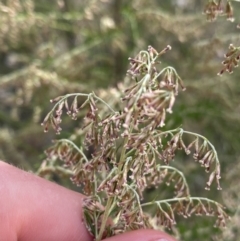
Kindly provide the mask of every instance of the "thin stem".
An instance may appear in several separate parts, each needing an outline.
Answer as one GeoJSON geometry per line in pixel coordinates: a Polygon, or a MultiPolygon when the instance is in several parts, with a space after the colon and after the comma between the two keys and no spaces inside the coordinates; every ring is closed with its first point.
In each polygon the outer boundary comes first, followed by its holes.
{"type": "Polygon", "coordinates": [[[77,96],[86,97],[90,98],[88,97],[92,96],[96,99],[101,102],[105,105],[114,113],[115,113],[117,112],[113,110],[112,107],[111,107],[103,100],[99,97],[93,92],[93,93],[88,94],[80,93],[76,93],[68,94],[62,97],[54,106],[51,111],[51,113],[54,112],[54,111],[60,103],[64,101],[66,99],[72,96],[77,96]]]}
{"type": "Polygon", "coordinates": [[[198,137],[206,141],[207,141],[208,145],[210,146],[214,153],[216,162],[219,166],[220,161],[219,163],[219,161],[217,153],[215,148],[209,140],[208,142],[208,139],[201,135],[196,133],[191,133],[193,132],[186,131],[180,128],[180,129],[182,132],[183,133],[193,135],[198,137]]]}
{"type": "Polygon", "coordinates": [[[50,112],[51,113],[53,113],[57,106],[66,99],[72,96],[78,96],[89,97],[89,94],[79,93],[71,93],[73,94],[68,94],[64,96],[58,101],[57,102],[54,106],[50,112]]]}
{"type": "Polygon", "coordinates": [[[149,65],[151,64],[149,52],[147,51],[143,51],[145,50],[141,51],[140,50],[140,54],[145,54],[147,56],[148,62],[148,72],[149,70],[149,65]]]}
{"type": "Polygon", "coordinates": [[[212,144],[212,143],[208,141],[208,139],[203,136],[199,134],[183,130],[182,128],[179,128],[175,129],[167,131],[162,132],[155,135],[154,138],[156,138],[156,137],[168,134],[172,134],[174,132],[179,132],[180,134],[183,133],[192,135],[200,138],[206,141],[213,151],[216,158],[216,162],[219,163],[219,161],[217,153],[215,148],[212,144]]]}
{"type": "Polygon", "coordinates": [[[123,164],[124,164],[125,158],[126,147],[125,147],[128,141],[128,137],[126,137],[125,136],[124,141],[120,157],[119,161],[118,170],[121,172],[123,164]]]}
{"type": "Polygon", "coordinates": [[[141,204],[141,207],[149,206],[155,204],[161,204],[174,202],[187,201],[191,201],[189,202],[196,201],[200,201],[198,202],[205,201],[209,203],[215,204],[217,206],[221,206],[221,205],[213,200],[207,198],[197,197],[181,197],[179,198],[175,198],[167,199],[156,201],[149,202],[141,204]]]}
{"type": "Polygon", "coordinates": [[[40,167],[35,174],[40,176],[45,174],[46,173],[58,173],[68,176],[70,176],[74,173],[70,170],[66,169],[59,166],[47,166],[45,167],[40,167]]]}
{"type": "Polygon", "coordinates": [[[132,152],[137,151],[134,149],[130,149],[126,154],[127,158],[132,152]]]}
{"type": "MultiPolygon", "coordinates": [[[[94,224],[95,230],[95,236],[99,235],[98,234],[98,218],[96,212],[94,212],[94,222],[95,226],[94,224]]],[[[96,175],[96,171],[95,169],[93,170],[94,174],[94,186],[93,195],[96,196],[97,194],[97,184],[96,175]]]]}
{"type": "Polygon", "coordinates": [[[81,149],[76,146],[76,144],[71,141],[67,139],[61,139],[56,142],[64,142],[68,143],[74,147],[82,156],[85,160],[87,163],[88,161],[88,159],[81,149]]]}
{"type": "Polygon", "coordinates": [[[125,186],[130,189],[131,189],[131,191],[135,194],[137,201],[138,204],[140,209],[140,213],[142,216],[142,210],[140,201],[139,196],[135,189],[129,185],[127,184],[123,185],[125,186]]]}
{"type": "Polygon", "coordinates": [[[164,68],[154,77],[153,82],[163,73],[167,70],[172,68],[170,67],[169,66],[164,68]]]}
{"type": "Polygon", "coordinates": [[[114,200],[114,197],[110,197],[107,202],[103,216],[100,229],[98,236],[96,237],[96,241],[100,241],[102,238],[103,233],[106,227],[106,225],[110,212],[111,209],[112,211],[112,204],[114,200]]]}
{"type": "Polygon", "coordinates": [[[104,180],[100,183],[99,187],[103,186],[107,181],[109,181],[110,178],[115,171],[116,171],[117,167],[113,167],[111,171],[104,180]]]}
{"type": "Polygon", "coordinates": [[[171,69],[180,80],[180,77],[175,69],[176,68],[174,68],[170,66],[169,69],[171,69]]]}
{"type": "Polygon", "coordinates": [[[113,204],[110,208],[109,210],[109,214],[111,214],[112,210],[114,209],[117,197],[116,195],[113,200],[113,204]]]}
{"type": "Polygon", "coordinates": [[[151,77],[151,75],[149,74],[147,74],[138,82],[140,86],[141,83],[141,86],[138,92],[133,104],[132,109],[134,109],[136,104],[140,97],[143,92],[147,90],[146,89],[147,84],[149,81],[151,77]]]}
{"type": "Polygon", "coordinates": [[[209,140],[208,142],[208,139],[203,136],[199,134],[183,130],[182,128],[177,128],[177,129],[166,131],[156,134],[154,137],[155,138],[159,136],[160,136],[168,134],[172,134],[174,132],[179,132],[180,134],[184,134],[183,133],[192,135],[198,137],[207,142],[207,143],[211,148],[213,151],[215,157],[216,163],[216,167],[218,166],[219,168],[220,164],[217,153],[215,148],[209,140]]]}
{"type": "Polygon", "coordinates": [[[183,180],[187,190],[187,195],[190,196],[190,192],[189,187],[187,183],[186,179],[183,173],[174,167],[170,166],[163,165],[162,167],[162,165],[158,167],[160,168],[158,169],[167,169],[172,170],[176,172],[180,175],[183,180]]]}
{"type": "Polygon", "coordinates": [[[178,132],[182,129],[180,128],[176,128],[176,129],[165,131],[162,132],[155,135],[154,138],[164,135],[171,134],[174,132],[178,132]]]}
{"type": "Polygon", "coordinates": [[[108,107],[113,113],[115,113],[117,112],[113,110],[112,107],[109,106],[109,104],[107,104],[104,100],[99,97],[93,92],[92,94],[94,98],[98,100],[108,107]]]}

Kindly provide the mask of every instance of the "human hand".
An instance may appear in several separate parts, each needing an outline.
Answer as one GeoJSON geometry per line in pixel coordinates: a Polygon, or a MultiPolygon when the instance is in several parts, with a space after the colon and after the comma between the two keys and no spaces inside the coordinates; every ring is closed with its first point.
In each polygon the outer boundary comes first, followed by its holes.
{"type": "MultiPolygon", "coordinates": [[[[84,197],[82,194],[72,191],[41,178],[0,161],[0,241],[88,241],[92,241],[93,239],[86,229],[82,219],[82,204],[84,197]]],[[[107,241],[169,241],[177,241],[163,232],[152,230],[136,230],[112,237],[104,240],[107,241]]]]}

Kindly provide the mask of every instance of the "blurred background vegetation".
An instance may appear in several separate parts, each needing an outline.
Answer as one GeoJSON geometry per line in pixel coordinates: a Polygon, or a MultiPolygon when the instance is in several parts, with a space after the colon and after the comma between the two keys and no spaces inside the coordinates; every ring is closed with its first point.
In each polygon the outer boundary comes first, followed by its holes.
{"type": "MultiPolygon", "coordinates": [[[[188,220],[179,220],[175,234],[180,240],[240,240],[239,227],[240,218],[239,213],[240,149],[240,105],[239,101],[240,87],[240,70],[236,69],[232,75],[226,73],[221,77],[216,75],[221,69],[221,63],[230,43],[239,46],[239,30],[235,27],[240,21],[239,15],[240,3],[233,3],[235,10],[235,23],[228,22],[222,17],[213,22],[208,22],[202,13],[207,0],[149,0],[60,0],[56,1],[38,0],[1,0],[0,6],[0,158],[26,170],[37,171],[44,157],[43,151],[51,145],[51,140],[57,137],[52,130],[45,135],[40,124],[46,114],[51,108],[50,99],[72,92],[82,92],[99,91],[107,97],[108,88],[116,87],[120,81],[124,80],[128,66],[128,57],[132,57],[150,44],[159,51],[169,44],[173,49],[162,57],[162,66],[170,65],[175,67],[187,87],[187,91],[180,92],[173,113],[169,119],[167,128],[174,128],[181,125],[184,129],[204,135],[214,144],[222,164],[222,193],[213,189],[209,192],[203,190],[208,176],[189,158],[183,155],[176,158],[175,165],[184,172],[192,190],[192,195],[213,197],[227,206],[232,216],[227,229],[222,232],[214,228],[211,218],[192,218],[188,220]]],[[[68,137],[76,132],[80,119],[76,122],[67,119],[62,123],[63,131],[60,137],[68,137]]],[[[55,176],[55,181],[62,182],[55,176]]]]}

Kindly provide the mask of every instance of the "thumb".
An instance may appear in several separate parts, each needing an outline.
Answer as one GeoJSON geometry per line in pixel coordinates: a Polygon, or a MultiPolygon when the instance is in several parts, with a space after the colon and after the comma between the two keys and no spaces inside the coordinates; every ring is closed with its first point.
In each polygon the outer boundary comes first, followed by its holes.
{"type": "Polygon", "coordinates": [[[128,241],[126,240],[133,241],[178,241],[169,235],[161,231],[145,229],[141,229],[143,230],[138,230],[132,231],[114,236],[103,240],[106,241],[128,241]]]}

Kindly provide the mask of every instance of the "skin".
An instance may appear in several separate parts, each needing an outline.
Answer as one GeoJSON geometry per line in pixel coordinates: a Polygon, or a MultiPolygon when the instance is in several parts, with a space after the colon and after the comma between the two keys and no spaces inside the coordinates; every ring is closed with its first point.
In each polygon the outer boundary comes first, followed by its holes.
{"type": "MultiPolygon", "coordinates": [[[[12,166],[0,161],[0,241],[76,241],[93,241],[93,238],[88,233],[82,220],[82,203],[84,195],[70,190],[12,166]]],[[[111,237],[104,241],[124,241],[128,240],[135,241],[177,241],[163,232],[152,230],[138,230],[111,237]]]]}

